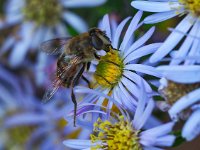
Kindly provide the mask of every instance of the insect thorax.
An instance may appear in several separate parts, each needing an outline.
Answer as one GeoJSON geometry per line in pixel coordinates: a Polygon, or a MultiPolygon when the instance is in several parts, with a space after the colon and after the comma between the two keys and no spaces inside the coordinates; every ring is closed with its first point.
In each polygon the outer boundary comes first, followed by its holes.
{"type": "Polygon", "coordinates": [[[83,34],[73,38],[72,39],[66,50],[66,54],[69,55],[77,55],[83,58],[83,62],[92,61],[90,60],[94,59],[94,56],[95,50],[91,44],[91,39],[88,34],[89,33],[85,33],[83,34]]]}

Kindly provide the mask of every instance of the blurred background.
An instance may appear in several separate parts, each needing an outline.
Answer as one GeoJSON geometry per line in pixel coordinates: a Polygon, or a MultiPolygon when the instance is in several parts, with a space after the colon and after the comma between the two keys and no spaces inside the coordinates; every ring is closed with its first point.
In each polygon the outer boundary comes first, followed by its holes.
{"type": "MultiPolygon", "coordinates": [[[[0,0],[0,150],[37,149],[67,149],[62,145],[62,141],[67,138],[82,138],[89,133],[79,128],[73,128],[73,124],[66,127],[68,123],[61,117],[73,109],[67,89],[61,88],[54,97],[55,101],[44,105],[40,102],[53,77],[56,65],[57,56],[52,56],[42,53],[39,48],[40,44],[45,41],[53,38],[74,36],[87,31],[89,28],[98,26],[99,22],[105,14],[109,14],[110,18],[115,19],[119,24],[124,18],[135,15],[136,11],[130,4],[132,0],[96,0],[92,1],[86,0],[42,0],[0,0]]],[[[173,19],[157,24],[155,33],[149,42],[162,42],[170,32],[166,28],[176,26],[178,18],[173,19]]],[[[172,149],[175,150],[200,150],[199,138],[191,142],[187,143],[172,149]]],[[[144,25],[138,30],[136,34],[141,35],[153,25],[144,25]]],[[[146,12],[143,17],[148,16],[146,12]]]]}

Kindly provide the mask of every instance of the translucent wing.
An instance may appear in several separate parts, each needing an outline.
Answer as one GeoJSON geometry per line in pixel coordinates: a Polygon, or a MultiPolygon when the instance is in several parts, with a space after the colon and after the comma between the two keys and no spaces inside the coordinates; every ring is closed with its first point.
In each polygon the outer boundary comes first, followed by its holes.
{"type": "MultiPolygon", "coordinates": [[[[49,86],[44,95],[42,101],[43,103],[47,103],[49,101],[59,88],[61,85],[62,87],[62,82],[57,76],[56,79],[51,83],[53,84],[49,86]]],[[[82,62],[82,58],[78,56],[74,55],[73,57],[73,54],[70,58],[69,63],[65,69],[63,69],[65,70],[59,73],[61,74],[57,75],[61,78],[65,77],[66,75],[67,77],[67,74],[70,68],[75,66],[82,62]]]]}
{"type": "Polygon", "coordinates": [[[67,44],[71,38],[72,37],[66,37],[62,38],[59,38],[53,39],[43,42],[40,46],[40,50],[46,53],[51,55],[55,55],[61,53],[62,53],[63,49],[63,46],[67,44]]]}
{"type": "Polygon", "coordinates": [[[52,97],[56,92],[62,84],[61,80],[57,79],[55,79],[55,80],[51,86],[49,87],[48,88],[45,93],[42,100],[43,103],[47,103],[52,97]]]}

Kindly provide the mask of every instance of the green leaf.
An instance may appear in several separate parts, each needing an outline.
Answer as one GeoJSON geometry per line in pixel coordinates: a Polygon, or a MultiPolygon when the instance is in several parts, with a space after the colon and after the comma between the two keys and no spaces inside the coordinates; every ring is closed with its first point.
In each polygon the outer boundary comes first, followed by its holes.
{"type": "Polygon", "coordinates": [[[181,130],[177,130],[179,131],[175,131],[171,134],[174,134],[176,137],[176,139],[173,145],[173,147],[176,147],[180,145],[185,142],[186,142],[186,139],[181,136],[181,130]]]}

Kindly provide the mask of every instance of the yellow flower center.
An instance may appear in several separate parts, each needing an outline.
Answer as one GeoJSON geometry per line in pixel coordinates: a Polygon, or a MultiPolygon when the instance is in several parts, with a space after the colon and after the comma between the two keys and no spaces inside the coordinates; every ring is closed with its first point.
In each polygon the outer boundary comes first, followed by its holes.
{"type": "Polygon", "coordinates": [[[7,142],[6,140],[6,145],[5,145],[7,149],[12,149],[16,148],[20,149],[24,149],[26,147],[24,147],[29,138],[36,127],[37,126],[31,125],[33,126],[18,126],[11,128],[7,129],[7,133],[6,133],[8,137],[7,142]]]}
{"type": "Polygon", "coordinates": [[[197,17],[200,17],[200,0],[179,0],[180,3],[184,5],[187,10],[197,17]]]}
{"type": "Polygon", "coordinates": [[[114,50],[112,50],[109,52],[104,56],[102,56],[100,60],[98,65],[97,66],[96,71],[94,75],[95,79],[99,85],[100,85],[105,88],[111,88],[115,86],[120,80],[123,74],[123,70],[124,66],[123,61],[118,51],[114,50]]]}
{"type": "Polygon", "coordinates": [[[30,21],[34,21],[39,25],[45,24],[46,25],[54,25],[58,22],[60,18],[59,18],[61,14],[62,8],[58,1],[56,0],[26,0],[26,5],[24,9],[22,10],[24,14],[25,18],[26,19],[30,21]]]}
{"type": "Polygon", "coordinates": [[[94,125],[94,132],[95,133],[91,134],[91,139],[92,143],[97,143],[97,145],[90,148],[93,150],[105,149],[108,150],[142,150],[139,143],[139,136],[138,138],[139,131],[135,131],[131,125],[131,123],[126,121],[125,121],[123,117],[120,117],[119,120],[120,121],[113,124],[109,121],[107,120],[103,122],[101,119],[98,119],[96,123],[94,125]]]}
{"type": "Polygon", "coordinates": [[[190,92],[200,87],[200,83],[190,84],[184,84],[176,83],[172,81],[169,81],[168,79],[168,86],[163,89],[161,90],[163,91],[161,91],[163,95],[167,100],[168,104],[173,105],[176,101],[190,92]]]}

